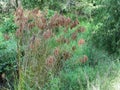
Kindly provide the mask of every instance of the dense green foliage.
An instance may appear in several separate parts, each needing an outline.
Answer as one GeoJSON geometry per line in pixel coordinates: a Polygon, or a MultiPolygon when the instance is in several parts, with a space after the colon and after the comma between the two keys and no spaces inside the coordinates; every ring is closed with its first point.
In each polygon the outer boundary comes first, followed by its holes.
{"type": "MultiPolygon", "coordinates": [[[[118,52],[119,54],[120,50],[120,36],[119,38],[120,32],[120,21],[119,17],[120,13],[120,7],[119,9],[120,3],[119,5],[119,0],[111,0],[107,1],[104,1],[105,3],[103,8],[98,11],[101,11],[98,16],[100,18],[102,18],[100,23],[99,21],[98,24],[99,25],[101,26],[96,30],[95,31],[93,38],[95,39],[95,43],[98,42],[96,45],[101,47],[107,50],[108,51],[110,52],[108,53],[113,53],[118,52]],[[111,4],[112,2],[112,6],[111,4]],[[103,14],[100,14],[101,13],[103,14]]],[[[96,19],[98,20],[97,17],[96,19]]]]}
{"type": "Polygon", "coordinates": [[[14,33],[16,31],[17,27],[15,23],[14,22],[14,18],[11,14],[10,18],[5,18],[5,20],[3,19],[4,22],[2,24],[0,28],[0,31],[4,33],[14,33]]]}
{"type": "Polygon", "coordinates": [[[41,9],[47,8],[55,10],[60,10],[61,8],[61,3],[64,3],[64,0],[22,0],[22,3],[24,7],[30,9],[30,8],[33,9],[37,7],[41,9]]]}
{"type": "Polygon", "coordinates": [[[8,17],[11,17],[9,18],[4,17],[1,25],[0,26],[0,72],[9,72],[9,70],[12,71],[10,70],[15,70],[16,68],[16,44],[14,39],[13,38],[12,32],[13,34],[17,28],[16,25],[17,24],[15,24],[13,19],[14,19],[12,15],[8,17]],[[9,37],[4,36],[6,35],[9,37]],[[5,40],[7,39],[8,41],[5,40]],[[8,40],[9,39],[11,40],[8,40]]]}
{"type": "MultiPolygon", "coordinates": [[[[62,90],[119,90],[120,82],[120,55],[119,57],[120,49],[120,21],[119,17],[120,13],[120,0],[21,0],[22,5],[13,12],[9,15],[5,12],[0,15],[0,77],[0,90],[62,90]]],[[[16,0],[14,1],[20,1],[16,0]]]]}

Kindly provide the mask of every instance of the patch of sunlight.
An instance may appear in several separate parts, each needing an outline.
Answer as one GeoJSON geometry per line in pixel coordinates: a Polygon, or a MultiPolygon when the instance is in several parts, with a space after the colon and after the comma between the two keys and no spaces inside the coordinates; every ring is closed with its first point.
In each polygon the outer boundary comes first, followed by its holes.
{"type": "MultiPolygon", "coordinates": [[[[95,80],[96,81],[90,82],[88,84],[88,88],[87,86],[88,89],[86,90],[120,90],[120,72],[119,70],[115,78],[113,79],[110,77],[105,76],[103,77],[98,76],[95,80]],[[112,80],[111,81],[111,79],[112,79],[112,80]]],[[[113,76],[114,78],[114,75],[113,76]]]]}
{"type": "Polygon", "coordinates": [[[120,70],[118,73],[118,76],[113,80],[111,84],[112,88],[112,90],[120,90],[120,70]]]}

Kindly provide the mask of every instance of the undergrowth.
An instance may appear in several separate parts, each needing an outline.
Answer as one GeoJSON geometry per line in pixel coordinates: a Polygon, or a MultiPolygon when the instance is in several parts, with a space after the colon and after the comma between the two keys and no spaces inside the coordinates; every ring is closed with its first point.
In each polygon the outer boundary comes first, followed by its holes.
{"type": "MultiPolygon", "coordinates": [[[[93,34],[93,30],[94,24],[87,21],[81,21],[81,19],[75,16],[69,15],[64,16],[56,12],[50,10],[43,12],[38,9],[30,10],[23,10],[22,8],[18,8],[15,14],[15,22],[17,25],[17,30],[9,34],[9,39],[8,35],[0,34],[0,47],[1,52],[0,56],[6,55],[3,60],[3,56],[1,61],[7,60],[5,61],[13,64],[8,68],[4,68],[6,72],[1,71],[3,76],[5,73],[7,79],[7,74],[13,75],[13,74],[8,73],[7,69],[11,70],[11,69],[15,71],[14,84],[7,80],[7,89],[22,90],[115,90],[119,90],[119,68],[120,66],[119,61],[120,57],[114,55],[110,55],[106,51],[95,48],[95,46],[92,42],[91,35],[93,34]],[[10,52],[8,55],[2,51],[10,52]]],[[[15,25],[14,23],[10,25],[15,25]]]]}

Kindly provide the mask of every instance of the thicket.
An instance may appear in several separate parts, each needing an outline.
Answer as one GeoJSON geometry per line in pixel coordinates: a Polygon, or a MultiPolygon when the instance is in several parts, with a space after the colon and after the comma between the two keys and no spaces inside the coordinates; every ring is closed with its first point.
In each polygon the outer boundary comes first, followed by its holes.
{"type": "Polygon", "coordinates": [[[120,32],[120,20],[119,16],[120,10],[119,5],[120,7],[120,1],[118,0],[107,0],[109,1],[105,1],[101,3],[103,6],[102,8],[98,9],[97,14],[98,12],[96,19],[101,18],[100,22],[95,22],[97,23],[97,27],[98,27],[95,31],[93,37],[93,39],[96,44],[96,46],[102,48],[106,50],[110,53],[119,53],[120,51],[120,36],[119,38],[120,32]]]}
{"type": "Polygon", "coordinates": [[[61,8],[61,4],[65,2],[64,0],[22,0],[22,4],[24,8],[32,9],[36,8],[43,9],[45,8],[55,10],[60,10],[61,8]]]}
{"type": "Polygon", "coordinates": [[[40,9],[48,9],[57,11],[61,13],[61,14],[65,14],[72,13],[77,14],[73,16],[78,16],[79,14],[82,18],[82,16],[86,18],[91,18],[91,16],[93,12],[96,7],[95,8],[96,4],[96,1],[92,0],[73,0],[75,1],[71,0],[36,0],[36,2],[33,0],[23,0],[22,3],[23,7],[29,9],[39,8],[40,9]]]}
{"type": "Polygon", "coordinates": [[[16,42],[15,42],[13,33],[15,32],[17,28],[15,22],[14,24],[14,19],[12,15],[12,14],[8,16],[7,14],[6,17],[2,17],[2,19],[3,19],[1,24],[0,27],[0,78],[3,74],[4,76],[4,80],[1,79],[0,82],[0,87],[1,87],[1,84],[6,85],[10,88],[13,88],[13,82],[11,82],[11,80],[14,81],[17,75],[16,76],[17,70],[16,55],[17,55],[16,48],[16,42]],[[1,83],[1,82],[3,82],[5,83],[1,83]]]}
{"type": "MultiPolygon", "coordinates": [[[[18,88],[21,89],[31,88],[34,89],[40,89],[49,88],[50,86],[46,84],[48,84],[52,78],[51,76],[52,76],[56,77],[64,67],[65,62],[70,59],[74,55],[74,51],[85,43],[85,41],[82,37],[78,40],[77,41],[77,36],[81,34],[81,33],[85,31],[85,28],[81,26],[79,26],[79,22],[77,18],[74,20],[64,16],[57,13],[55,13],[49,17],[49,12],[44,12],[44,13],[38,9],[35,9],[30,11],[26,11],[21,8],[18,8],[15,14],[15,21],[18,26],[18,28],[16,32],[17,44],[17,51],[18,55],[17,56],[17,60],[19,71],[19,79],[18,88]],[[73,46],[71,47],[68,46],[74,42],[78,42],[78,46],[71,45],[73,46]],[[32,86],[35,82],[37,86],[32,87],[31,84],[32,86]],[[27,82],[28,86],[26,84],[27,82]]],[[[88,59],[87,55],[83,55],[76,58],[79,59],[75,62],[78,64],[82,64],[86,63],[88,59]]]]}
{"type": "Polygon", "coordinates": [[[113,79],[119,75],[118,70],[120,66],[117,62],[119,62],[119,57],[108,54],[104,49],[108,50],[110,53],[113,52],[119,51],[119,46],[116,47],[115,43],[120,44],[119,36],[117,36],[119,31],[119,20],[117,19],[119,10],[118,10],[117,6],[119,6],[119,0],[115,1],[115,0],[108,1],[104,0],[75,0],[75,2],[70,2],[71,0],[63,0],[66,4],[63,4],[62,0],[36,0],[23,0],[22,2],[24,9],[19,7],[16,11],[14,15],[12,13],[12,17],[3,19],[0,29],[0,84],[5,82],[7,88],[15,90],[76,90],[84,90],[88,89],[89,90],[98,89],[107,90],[111,89],[110,87],[113,83],[113,79]],[[98,46],[104,48],[100,49],[94,47],[94,45],[98,46]],[[81,15],[88,18],[86,19],[81,18],[81,15]],[[114,5],[110,6],[111,3],[114,3],[114,5]],[[66,16],[63,14],[67,11],[66,16]],[[62,7],[62,11],[60,11],[62,6],[66,7],[62,7]],[[91,40],[91,34],[93,35],[91,40]],[[110,62],[114,60],[116,62],[110,62]],[[33,8],[38,7],[35,9],[33,8]]]}

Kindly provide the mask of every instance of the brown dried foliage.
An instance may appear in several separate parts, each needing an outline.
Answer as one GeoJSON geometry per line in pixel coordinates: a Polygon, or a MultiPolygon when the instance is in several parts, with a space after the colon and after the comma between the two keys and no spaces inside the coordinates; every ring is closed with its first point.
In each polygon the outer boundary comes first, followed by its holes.
{"type": "Polygon", "coordinates": [[[57,46],[57,48],[55,48],[54,53],[55,56],[58,56],[60,54],[60,50],[57,46]]]}
{"type": "Polygon", "coordinates": [[[77,37],[77,33],[75,32],[71,34],[73,35],[71,36],[72,40],[75,40],[77,37]]]}
{"type": "MultiPolygon", "coordinates": [[[[19,37],[24,37],[23,34],[24,34],[24,30],[29,32],[35,27],[37,27],[41,33],[42,38],[36,37],[36,35],[32,35],[32,37],[30,40],[28,37],[29,43],[29,48],[33,50],[37,47],[39,47],[41,43],[41,39],[43,39],[44,37],[45,40],[50,38],[54,35],[55,37],[55,32],[53,31],[57,26],[57,28],[61,27],[65,27],[64,32],[67,32],[69,28],[72,29],[78,25],[79,25],[79,21],[77,19],[74,21],[69,18],[66,17],[62,15],[60,15],[57,13],[56,13],[49,19],[47,19],[45,14],[43,12],[36,8],[36,9],[29,11],[31,10],[27,11],[23,10],[22,8],[18,8],[15,13],[15,21],[18,26],[18,28],[16,32],[16,36],[19,37]]],[[[59,48],[55,48],[54,53],[54,55],[49,56],[46,60],[46,64],[49,66],[53,66],[53,64],[55,61],[55,57],[59,56],[60,54],[60,50],[59,48]]],[[[61,44],[65,43],[69,44],[70,42],[70,38],[65,38],[64,35],[62,36],[60,36],[56,41],[60,43],[61,44]]],[[[84,32],[85,30],[85,28],[83,27],[78,28],[75,32],[73,32],[71,36],[72,40],[76,40],[78,32],[84,32]]],[[[63,59],[66,60],[70,58],[71,56],[71,54],[70,53],[66,51],[67,52],[63,52],[62,55],[63,59]]],[[[78,44],[79,46],[85,43],[85,40],[84,39],[80,39],[78,42],[78,44]]],[[[83,62],[87,61],[88,58],[85,55],[84,58],[80,61],[83,62]]],[[[76,49],[76,48],[74,45],[72,48],[72,51],[75,51],[76,49]]],[[[5,35],[6,39],[8,39],[7,35],[6,37],[5,35]]]]}
{"type": "Polygon", "coordinates": [[[65,16],[60,15],[56,13],[50,20],[48,26],[51,28],[59,27],[62,26],[67,27],[69,24],[70,26],[71,20],[70,18],[66,18],[65,16]]]}
{"type": "Polygon", "coordinates": [[[80,59],[80,62],[83,63],[87,62],[88,58],[85,54],[83,57],[83,58],[80,59]]]}
{"type": "Polygon", "coordinates": [[[52,35],[52,30],[50,30],[48,29],[47,31],[43,33],[43,37],[46,39],[49,39],[52,35]]]}
{"type": "Polygon", "coordinates": [[[79,22],[76,18],[76,20],[72,22],[70,27],[71,29],[75,27],[79,24],[79,22]]]}
{"type": "Polygon", "coordinates": [[[66,60],[70,58],[71,56],[70,52],[65,51],[64,53],[63,51],[63,59],[66,60]]]}
{"type": "Polygon", "coordinates": [[[30,44],[29,45],[30,49],[35,50],[35,48],[39,47],[40,45],[40,39],[34,35],[33,35],[30,41],[30,44]]]}
{"type": "MultiPolygon", "coordinates": [[[[37,8],[31,11],[26,11],[19,7],[16,11],[15,14],[15,21],[19,28],[18,28],[16,32],[16,36],[19,37],[23,35],[23,30],[30,30],[34,27],[38,27],[41,30],[43,30],[43,36],[45,39],[49,39],[53,34],[54,36],[53,29],[55,29],[57,26],[57,28],[63,26],[61,27],[65,27],[65,31],[66,33],[69,27],[72,29],[72,28],[77,26],[79,23],[79,21],[77,20],[73,21],[69,18],[66,17],[62,15],[60,15],[57,13],[54,14],[53,17],[49,18],[51,19],[46,19],[46,15],[41,11],[38,9],[37,8]]],[[[64,41],[68,43],[68,40],[66,40],[64,41]]]]}
{"type": "MultiPolygon", "coordinates": [[[[74,21],[69,18],[62,15],[60,15],[57,13],[54,14],[50,19],[46,18],[46,14],[41,11],[37,8],[33,10],[23,10],[23,9],[19,7],[16,11],[15,14],[15,22],[18,26],[18,28],[16,32],[16,36],[17,36],[19,40],[18,41],[22,38],[23,41],[24,39],[24,43],[20,45],[26,45],[30,48],[25,49],[25,54],[26,54],[25,58],[27,63],[31,63],[27,66],[33,69],[32,71],[34,72],[36,70],[36,66],[38,68],[37,71],[41,74],[39,84],[43,83],[43,85],[46,81],[46,78],[48,73],[46,71],[44,72],[45,69],[49,70],[50,68],[53,72],[58,73],[62,68],[64,64],[63,60],[64,62],[72,57],[72,53],[66,49],[62,51],[60,47],[61,47],[61,44],[69,44],[71,40],[76,40],[78,32],[84,32],[85,30],[85,28],[81,27],[76,30],[76,31],[72,33],[70,37],[66,37],[63,35],[67,33],[69,29],[72,29],[79,25],[79,21],[77,19],[74,21]],[[53,49],[53,54],[49,54],[51,53],[47,50],[51,50],[51,46],[50,48],[47,42],[49,42],[48,40],[52,37],[56,35],[55,29],[56,31],[56,29],[60,31],[60,27],[65,29],[63,29],[65,33],[63,34],[58,38],[56,40],[60,45],[53,49]],[[34,32],[34,27],[38,29],[35,31],[34,32]],[[26,33],[27,31],[27,35],[26,33]],[[42,77],[44,78],[41,78],[42,77]]],[[[79,58],[79,62],[84,63],[88,60],[88,58],[85,54],[84,57],[80,59],[79,58]]],[[[79,46],[85,43],[85,41],[84,39],[80,39],[78,42],[78,44],[79,46]]],[[[73,49],[71,50],[74,51],[76,50],[76,45],[69,49],[73,49]]],[[[35,79],[38,74],[39,73],[35,72],[35,79]]],[[[5,38],[8,39],[8,37],[6,34],[5,38]]]]}
{"type": "Polygon", "coordinates": [[[49,67],[53,67],[55,63],[55,57],[53,56],[49,56],[46,60],[46,65],[49,67]]]}
{"type": "Polygon", "coordinates": [[[85,32],[86,28],[85,30],[85,27],[79,27],[77,30],[78,33],[85,32]]]}
{"type": "Polygon", "coordinates": [[[78,44],[79,46],[85,43],[85,40],[84,39],[80,39],[78,42],[78,44]]]}

